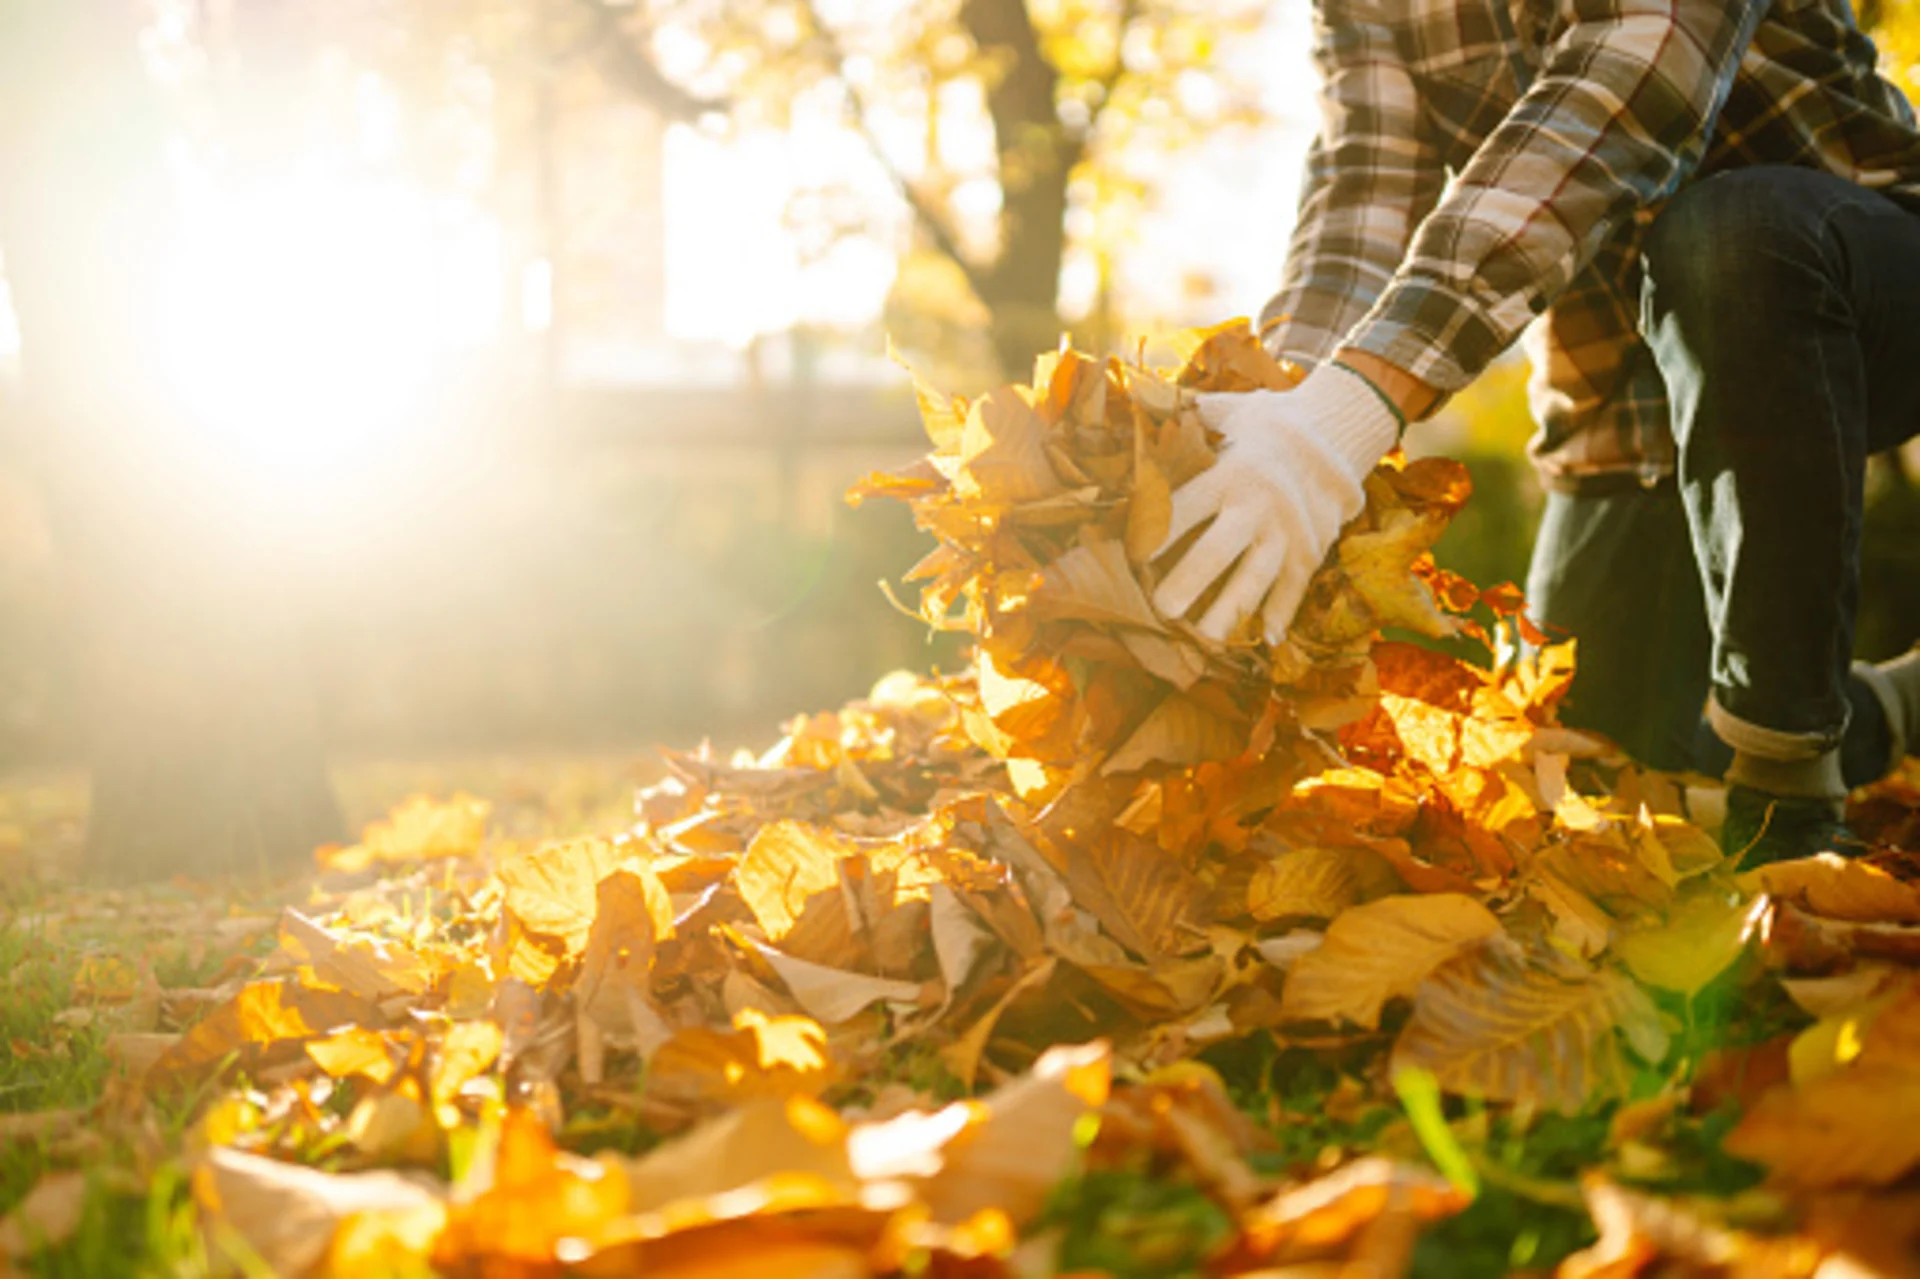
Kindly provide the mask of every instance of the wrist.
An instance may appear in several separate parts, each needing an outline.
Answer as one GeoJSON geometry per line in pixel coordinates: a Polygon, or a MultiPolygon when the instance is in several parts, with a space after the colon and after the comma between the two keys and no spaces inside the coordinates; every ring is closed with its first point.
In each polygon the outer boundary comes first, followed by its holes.
{"type": "Polygon", "coordinates": [[[1337,363],[1326,363],[1314,369],[1294,390],[1280,393],[1288,414],[1308,433],[1324,444],[1346,464],[1356,485],[1397,442],[1401,427],[1392,408],[1364,376],[1337,363]]]}
{"type": "Polygon", "coordinates": [[[1363,377],[1387,399],[1406,422],[1418,421],[1426,415],[1440,399],[1439,392],[1403,369],[1367,351],[1344,347],[1335,352],[1330,361],[1344,366],[1363,377]]]}

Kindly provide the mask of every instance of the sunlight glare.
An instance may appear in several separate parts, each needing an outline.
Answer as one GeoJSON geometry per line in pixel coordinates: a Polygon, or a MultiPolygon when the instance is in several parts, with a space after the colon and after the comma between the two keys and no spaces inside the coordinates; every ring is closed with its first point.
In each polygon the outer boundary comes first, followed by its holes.
{"type": "Polygon", "coordinates": [[[307,506],[337,498],[416,418],[431,366],[436,325],[436,297],[429,211],[420,195],[398,185],[346,184],[311,172],[277,183],[223,191],[202,186],[192,203],[191,240],[177,265],[166,344],[170,374],[190,427],[201,435],[193,452],[216,458],[235,482],[259,490],[260,497],[307,506]]]}

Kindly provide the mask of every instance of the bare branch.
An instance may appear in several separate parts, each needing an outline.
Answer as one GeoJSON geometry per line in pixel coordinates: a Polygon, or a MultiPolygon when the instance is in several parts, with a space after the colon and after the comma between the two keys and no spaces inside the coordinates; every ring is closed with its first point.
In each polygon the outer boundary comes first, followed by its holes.
{"type": "Polygon", "coordinates": [[[977,263],[961,247],[957,233],[940,209],[894,162],[871,123],[866,97],[845,71],[850,57],[835,31],[823,19],[814,0],[801,0],[801,5],[816,36],[823,42],[846,94],[850,120],[938,252],[952,261],[962,272],[973,292],[984,302],[989,295],[990,281],[988,270],[977,263]]]}

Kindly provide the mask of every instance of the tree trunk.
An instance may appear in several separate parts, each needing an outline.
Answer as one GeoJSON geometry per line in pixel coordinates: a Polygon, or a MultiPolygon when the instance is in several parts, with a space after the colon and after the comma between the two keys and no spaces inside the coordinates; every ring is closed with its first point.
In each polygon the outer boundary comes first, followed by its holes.
{"type": "Polygon", "coordinates": [[[165,264],[180,235],[164,157],[163,105],[140,65],[127,7],[108,0],[0,0],[0,233],[21,332],[27,415],[71,598],[93,769],[86,861],[94,872],[137,878],[177,873],[271,872],[305,860],[317,844],[340,837],[340,819],[319,747],[316,715],[298,655],[296,614],[214,476],[193,473],[170,410],[157,345],[165,264]]]}
{"type": "Polygon", "coordinates": [[[1058,117],[1055,98],[1060,73],[1045,57],[1024,0],[965,0],[960,16],[980,55],[994,65],[987,79],[987,105],[994,126],[1003,199],[1000,255],[991,267],[979,273],[975,284],[990,315],[990,340],[1005,375],[1025,376],[1036,355],[1056,345],[1063,329],[1058,310],[1059,279],[1064,258],[1068,184],[1083,144],[1068,134],[1058,117]]]}

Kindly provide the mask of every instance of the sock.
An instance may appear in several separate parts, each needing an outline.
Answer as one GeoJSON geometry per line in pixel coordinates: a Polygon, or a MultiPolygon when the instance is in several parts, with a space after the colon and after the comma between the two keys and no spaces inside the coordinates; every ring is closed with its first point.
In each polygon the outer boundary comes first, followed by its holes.
{"type": "Polygon", "coordinates": [[[1920,744],[1915,738],[1920,736],[1920,646],[1898,658],[1875,665],[1857,662],[1852,671],[1874,694],[1885,713],[1892,745],[1890,767],[1920,744]]]}
{"type": "Polygon", "coordinates": [[[1839,748],[1835,748],[1813,756],[1797,759],[1779,759],[1736,750],[1726,774],[1726,781],[1782,798],[1826,799],[1837,804],[1845,798],[1847,790],[1842,774],[1839,748]]]}

